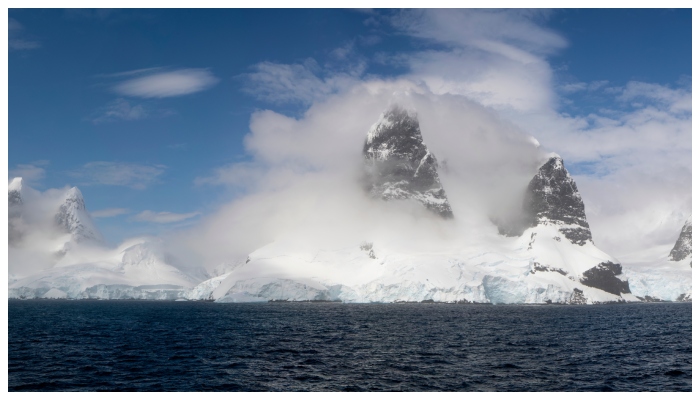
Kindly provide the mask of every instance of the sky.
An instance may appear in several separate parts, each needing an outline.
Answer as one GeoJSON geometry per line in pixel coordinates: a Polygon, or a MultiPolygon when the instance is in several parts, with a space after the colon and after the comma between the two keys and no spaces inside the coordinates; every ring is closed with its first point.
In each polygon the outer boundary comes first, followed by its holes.
{"type": "Polygon", "coordinates": [[[623,260],[636,261],[648,250],[672,246],[691,209],[691,9],[445,10],[306,10],[8,9],[8,179],[19,175],[37,191],[78,185],[97,226],[111,246],[135,235],[177,235],[205,248],[245,242],[251,248],[267,239],[247,233],[262,225],[302,224],[287,213],[311,191],[341,185],[368,129],[391,101],[405,102],[418,109],[426,144],[457,173],[443,178],[446,191],[468,203],[468,190],[493,190],[488,200],[521,188],[492,170],[517,176],[534,157],[520,145],[534,137],[543,151],[561,154],[582,195],[596,245],[623,260]],[[309,178],[317,171],[325,172],[322,178],[309,178]]]}

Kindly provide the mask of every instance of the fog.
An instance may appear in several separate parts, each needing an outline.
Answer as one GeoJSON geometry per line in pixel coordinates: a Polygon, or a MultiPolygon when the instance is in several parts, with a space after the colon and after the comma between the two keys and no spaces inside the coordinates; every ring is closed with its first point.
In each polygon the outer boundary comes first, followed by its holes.
{"type": "Polygon", "coordinates": [[[253,156],[252,162],[234,164],[216,171],[215,176],[201,180],[207,184],[216,183],[243,187],[247,193],[230,202],[189,230],[173,235],[170,239],[181,257],[211,268],[221,262],[245,258],[247,254],[272,241],[283,240],[293,247],[356,246],[362,241],[381,241],[405,248],[428,250],[464,244],[474,240],[474,234],[494,234],[496,230],[489,217],[520,206],[525,188],[545,156],[530,137],[479,104],[459,96],[433,94],[406,80],[364,82],[346,93],[333,96],[314,104],[299,120],[267,110],[256,113],[251,118],[250,133],[245,139],[246,150],[253,156]],[[424,141],[441,165],[439,175],[455,215],[454,220],[443,220],[412,201],[384,201],[369,198],[362,188],[364,169],[362,149],[367,133],[383,111],[395,103],[417,113],[424,141]]]}

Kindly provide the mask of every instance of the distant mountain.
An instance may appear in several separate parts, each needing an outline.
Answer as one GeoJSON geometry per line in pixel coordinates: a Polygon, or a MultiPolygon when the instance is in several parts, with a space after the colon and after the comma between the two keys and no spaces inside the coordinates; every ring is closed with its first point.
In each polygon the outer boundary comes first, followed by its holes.
{"type": "Polygon", "coordinates": [[[692,257],[692,216],[688,218],[688,219],[684,225],[678,238],[674,246],[669,255],[669,259],[673,261],[681,261],[687,258],[692,257]]]}
{"type": "MultiPolygon", "coordinates": [[[[27,274],[22,272],[23,268],[10,264],[12,278],[9,283],[9,297],[14,298],[60,297],[69,298],[128,298],[169,299],[182,298],[189,289],[209,277],[203,270],[196,268],[184,268],[166,252],[161,241],[155,238],[132,238],[113,250],[104,245],[102,236],[89,215],[81,191],[75,187],[68,189],[56,198],[39,194],[25,197],[25,192],[32,190],[23,185],[22,178],[15,178],[9,185],[9,243],[10,261],[14,252],[43,253],[53,255],[44,259],[54,261],[37,272],[27,274]],[[40,243],[24,243],[29,237],[36,238],[35,230],[43,230],[40,243]],[[30,224],[22,220],[29,215],[34,216],[30,224]],[[35,214],[45,208],[56,212],[35,214]]],[[[35,272],[37,266],[30,266],[35,272]]]]}
{"type": "Polygon", "coordinates": [[[428,209],[445,218],[453,218],[453,212],[439,178],[437,170],[437,160],[424,143],[416,114],[398,106],[394,106],[381,115],[379,119],[368,132],[363,151],[367,169],[366,182],[366,189],[371,196],[385,200],[412,200],[421,203],[428,209]]]}
{"type": "Polygon", "coordinates": [[[669,255],[660,255],[658,259],[632,265],[626,266],[625,272],[628,277],[632,292],[642,300],[647,301],[692,301],[692,217],[688,217],[674,246],[669,255]]]}
{"type": "Polygon", "coordinates": [[[77,187],[72,187],[67,191],[63,197],[63,201],[58,208],[54,218],[56,225],[63,231],[70,234],[73,240],[77,243],[88,241],[103,242],[102,236],[94,225],[91,218],[86,209],[82,193],[77,187]]]}

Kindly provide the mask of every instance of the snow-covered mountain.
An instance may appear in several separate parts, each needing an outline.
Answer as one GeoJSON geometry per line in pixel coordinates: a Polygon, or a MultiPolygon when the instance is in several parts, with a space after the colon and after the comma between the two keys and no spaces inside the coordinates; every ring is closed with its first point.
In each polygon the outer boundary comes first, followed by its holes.
{"type": "Polygon", "coordinates": [[[66,191],[61,204],[54,218],[56,225],[63,231],[71,235],[71,239],[77,243],[88,241],[102,242],[103,238],[94,225],[90,216],[86,210],[82,192],[76,187],[72,187],[66,191]]]}
{"type": "Polygon", "coordinates": [[[642,299],[653,301],[661,300],[666,301],[692,301],[692,216],[687,219],[673,248],[669,254],[660,254],[658,259],[647,262],[627,265],[625,269],[630,284],[630,288],[635,295],[642,299]]]}
{"type": "Polygon", "coordinates": [[[113,250],[100,243],[101,235],[89,217],[82,194],[76,187],[63,191],[50,205],[46,225],[54,228],[56,237],[41,244],[31,227],[24,219],[34,215],[36,196],[18,180],[10,182],[10,298],[54,297],[71,298],[129,298],[211,300],[222,302],[242,302],[280,300],[300,301],[395,302],[546,303],[579,304],[657,299],[668,300],[691,300],[692,227],[689,219],[670,255],[662,260],[630,268],[595,246],[583,199],[561,156],[548,154],[522,180],[521,204],[500,217],[479,215],[455,193],[450,204],[441,182],[436,160],[423,141],[417,114],[393,105],[370,128],[358,161],[365,161],[364,194],[358,186],[354,202],[364,203],[374,225],[368,229],[334,226],[335,234],[306,226],[303,235],[291,228],[239,260],[221,260],[208,274],[197,266],[185,265],[168,254],[166,243],[154,238],[131,239],[113,250]],[[55,241],[65,241],[62,253],[43,269],[29,273],[13,267],[21,251],[55,250],[55,241]]]}
{"type": "MultiPolygon", "coordinates": [[[[471,243],[455,243],[446,239],[444,245],[424,248],[424,240],[418,239],[415,246],[386,240],[366,241],[323,247],[289,237],[279,239],[257,250],[230,272],[203,283],[194,290],[189,297],[222,301],[312,300],[338,300],[354,302],[435,301],[491,303],[585,303],[638,300],[631,293],[618,261],[594,246],[581,195],[559,156],[551,155],[535,173],[523,196],[522,210],[517,218],[498,227],[500,233],[485,231],[471,238],[471,243]]],[[[368,191],[371,197],[386,200],[416,200],[443,217],[452,217],[452,210],[440,183],[435,159],[423,143],[416,115],[394,106],[370,129],[363,152],[368,166],[368,191]]]]}
{"type": "Polygon", "coordinates": [[[102,236],[90,217],[80,190],[74,187],[61,191],[41,194],[23,185],[21,178],[16,178],[9,183],[9,269],[10,275],[9,298],[57,297],[78,298],[182,298],[187,290],[209,276],[199,269],[175,267],[175,263],[164,249],[163,242],[156,238],[138,238],[129,240],[116,248],[109,248],[103,244],[102,236]]]}
{"type": "Polygon", "coordinates": [[[385,200],[409,200],[418,201],[430,210],[446,218],[453,218],[452,210],[438,176],[436,158],[428,149],[423,140],[416,114],[398,106],[394,106],[381,115],[379,119],[368,132],[363,151],[366,162],[366,188],[371,196],[385,200]]]}

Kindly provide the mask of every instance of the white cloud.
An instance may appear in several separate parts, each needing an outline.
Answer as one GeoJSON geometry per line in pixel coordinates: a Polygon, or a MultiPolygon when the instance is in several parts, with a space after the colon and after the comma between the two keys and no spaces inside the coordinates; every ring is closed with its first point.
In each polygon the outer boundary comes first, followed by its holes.
{"type": "Polygon", "coordinates": [[[90,212],[91,218],[107,218],[125,214],[129,213],[129,210],[124,208],[110,208],[106,209],[98,210],[90,212]]]}
{"type": "Polygon", "coordinates": [[[39,181],[43,179],[46,171],[41,167],[48,165],[48,161],[37,161],[27,164],[17,164],[14,168],[9,170],[9,179],[17,177],[21,177],[25,182],[30,183],[34,183],[39,181]]]}
{"type": "Polygon", "coordinates": [[[188,219],[192,218],[200,214],[200,212],[196,212],[180,214],[168,212],[155,212],[148,210],[146,210],[134,216],[133,220],[137,221],[148,222],[163,224],[178,222],[188,219]]]}
{"type": "Polygon", "coordinates": [[[13,18],[8,18],[8,48],[11,50],[26,50],[35,49],[41,47],[41,45],[39,41],[28,39],[26,36],[23,25],[13,18]]]}
{"type": "Polygon", "coordinates": [[[538,138],[543,150],[561,153],[580,186],[596,244],[625,263],[649,249],[671,245],[690,209],[691,190],[691,91],[638,82],[612,87],[604,80],[555,87],[553,69],[546,58],[567,45],[567,40],[537,23],[547,15],[522,11],[448,10],[411,10],[396,14],[389,21],[402,33],[438,44],[444,49],[375,56],[389,64],[409,69],[401,78],[382,79],[319,68],[316,63],[288,65],[269,63],[257,64],[246,89],[259,98],[274,102],[297,102],[310,106],[300,118],[291,118],[269,110],[253,113],[245,146],[254,161],[221,167],[196,183],[246,187],[250,192],[203,220],[184,241],[213,261],[243,254],[288,232],[304,230],[308,235],[314,227],[322,232],[336,232],[339,226],[356,231],[372,230],[376,221],[368,217],[383,206],[365,202],[356,189],[360,147],[364,134],[390,100],[400,98],[418,108],[426,145],[450,167],[440,175],[456,214],[469,213],[477,225],[482,216],[471,210],[514,206],[535,165],[539,155],[521,141],[530,134],[538,138]],[[586,116],[571,116],[558,111],[562,101],[557,92],[585,91],[608,97],[607,108],[586,116]]]}
{"type": "MultiPolygon", "coordinates": [[[[523,190],[537,166],[539,153],[524,134],[511,125],[499,119],[495,113],[469,100],[455,96],[436,95],[407,80],[370,80],[313,104],[301,118],[291,118],[268,110],[255,113],[251,118],[250,133],[244,141],[252,160],[218,168],[210,177],[198,179],[197,183],[220,184],[245,187],[246,193],[207,217],[189,231],[181,233],[175,246],[198,254],[206,266],[243,255],[286,234],[313,243],[318,241],[347,240],[351,243],[358,237],[377,237],[406,224],[420,224],[433,219],[421,210],[408,207],[408,220],[402,220],[402,205],[373,201],[364,195],[361,178],[363,169],[362,145],[371,126],[393,101],[417,110],[425,142],[439,160],[447,162],[449,172],[442,172],[441,179],[462,227],[490,225],[487,213],[503,205],[505,199],[515,198],[523,190]]],[[[437,225],[422,232],[438,233],[440,222],[433,222],[437,225]]]]}
{"type": "Polygon", "coordinates": [[[403,10],[390,18],[391,25],[408,35],[458,47],[481,47],[487,49],[492,46],[490,51],[502,52],[504,48],[513,56],[522,60],[533,59],[528,53],[549,54],[568,45],[567,41],[560,35],[537,24],[536,21],[547,17],[549,11],[541,10],[523,10],[511,9],[491,10],[469,9],[428,9],[424,10],[403,10]]]}
{"type": "Polygon", "coordinates": [[[262,166],[251,163],[237,163],[215,169],[212,175],[205,177],[198,177],[194,180],[195,185],[218,185],[236,187],[250,188],[264,176],[265,171],[262,166]]]}
{"type": "Polygon", "coordinates": [[[166,167],[162,165],[148,165],[132,163],[124,163],[99,161],[85,164],[81,168],[69,172],[69,175],[80,180],[82,185],[101,185],[124,186],[136,189],[143,189],[156,182],[158,177],[165,171],[166,167]]]}
{"type": "Polygon", "coordinates": [[[618,97],[619,101],[628,102],[641,99],[654,102],[672,112],[690,112],[692,109],[692,96],[690,90],[680,89],[673,89],[657,84],[634,81],[627,83],[618,97]]]}
{"type": "MultiPolygon", "coordinates": [[[[146,75],[124,81],[114,86],[114,90],[121,95],[146,98],[160,98],[180,96],[194,93],[208,89],[220,81],[207,69],[181,69],[175,71],[147,73],[146,75]]],[[[147,70],[137,70],[137,72],[150,72],[147,70]]]]}

